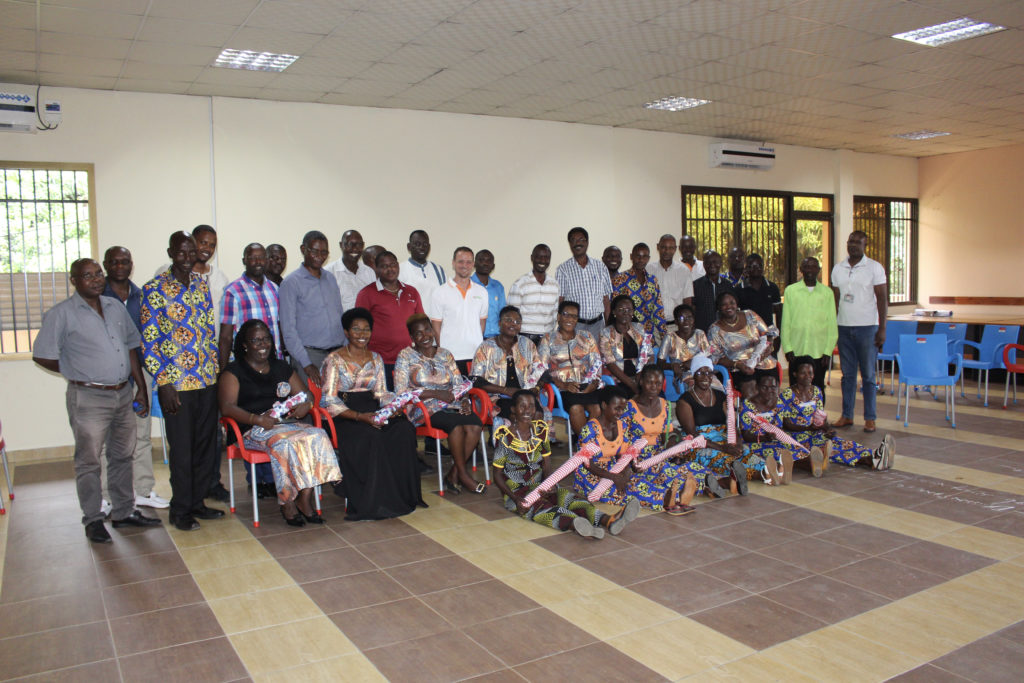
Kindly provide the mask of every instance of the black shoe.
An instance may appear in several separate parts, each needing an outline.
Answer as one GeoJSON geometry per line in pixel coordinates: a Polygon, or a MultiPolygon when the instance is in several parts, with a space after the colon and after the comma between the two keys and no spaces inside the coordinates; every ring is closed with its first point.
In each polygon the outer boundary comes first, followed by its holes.
{"type": "Polygon", "coordinates": [[[169,513],[169,522],[179,530],[184,531],[192,531],[197,530],[200,528],[199,524],[191,514],[177,515],[174,513],[169,513]]]}
{"type": "Polygon", "coordinates": [[[85,527],[85,534],[89,541],[96,543],[112,543],[112,539],[102,520],[99,520],[88,523],[85,527]]]}
{"type": "Polygon", "coordinates": [[[191,515],[197,518],[205,520],[219,519],[219,518],[224,517],[225,513],[223,510],[212,508],[203,505],[192,510],[191,515]]]}
{"type": "Polygon", "coordinates": [[[300,515],[301,513],[306,522],[313,524],[321,525],[325,523],[325,519],[323,517],[319,512],[314,511],[314,515],[307,515],[300,510],[300,515]]]}
{"type": "Polygon", "coordinates": [[[281,511],[281,515],[288,525],[296,527],[301,527],[305,525],[304,516],[301,512],[297,512],[293,517],[289,518],[286,514],[283,505],[280,509],[281,511]]]}
{"type": "Polygon", "coordinates": [[[222,502],[228,502],[230,499],[230,494],[222,484],[218,482],[215,486],[210,489],[206,495],[206,498],[210,498],[222,502]]]}
{"type": "Polygon", "coordinates": [[[112,521],[112,527],[117,528],[130,526],[139,527],[150,527],[162,525],[162,521],[158,518],[145,516],[141,514],[140,510],[134,509],[130,515],[122,519],[112,521]]]}
{"type": "Polygon", "coordinates": [[[276,485],[272,483],[257,483],[257,499],[273,498],[277,497],[276,485]]]}

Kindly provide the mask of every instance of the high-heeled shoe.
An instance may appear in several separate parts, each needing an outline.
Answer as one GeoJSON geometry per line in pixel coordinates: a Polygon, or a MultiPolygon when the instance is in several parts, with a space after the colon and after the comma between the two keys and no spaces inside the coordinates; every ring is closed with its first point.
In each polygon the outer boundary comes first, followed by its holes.
{"type": "Polygon", "coordinates": [[[303,518],[303,516],[300,511],[294,516],[290,518],[286,514],[283,505],[280,509],[281,511],[281,515],[288,525],[296,527],[300,527],[304,526],[306,522],[303,518]]]}
{"type": "Polygon", "coordinates": [[[299,512],[305,520],[308,523],[321,525],[325,523],[325,519],[323,517],[321,513],[315,511],[313,515],[307,515],[300,510],[299,512]]]}

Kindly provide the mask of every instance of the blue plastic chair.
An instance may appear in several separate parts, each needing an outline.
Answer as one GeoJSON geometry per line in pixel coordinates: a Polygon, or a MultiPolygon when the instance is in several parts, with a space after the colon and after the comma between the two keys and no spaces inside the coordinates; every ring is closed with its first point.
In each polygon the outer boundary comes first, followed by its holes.
{"type": "MultiPolygon", "coordinates": [[[[963,368],[979,370],[978,397],[981,398],[980,379],[980,371],[984,370],[985,384],[985,391],[984,406],[988,407],[989,370],[994,369],[1006,369],[1003,360],[1003,350],[1006,345],[1017,342],[1021,326],[991,325],[985,325],[980,343],[968,341],[962,342],[963,346],[973,348],[977,353],[977,360],[963,360],[963,368]]],[[[961,377],[961,397],[965,396],[963,381],[961,377]]]]}
{"type": "Polygon", "coordinates": [[[896,373],[895,369],[896,359],[899,350],[900,336],[905,335],[912,335],[916,333],[917,321],[887,320],[885,326],[886,338],[882,348],[876,357],[876,386],[880,393],[884,393],[883,389],[885,365],[886,360],[890,363],[890,395],[894,392],[896,373]]]}
{"type": "Polygon", "coordinates": [[[947,348],[949,353],[963,353],[963,343],[966,339],[967,323],[936,323],[933,332],[937,334],[941,333],[945,335],[947,339],[947,348]]]}
{"type": "Polygon", "coordinates": [[[169,462],[168,457],[168,446],[164,421],[161,406],[158,398],[157,387],[154,382],[154,389],[150,399],[150,414],[152,418],[158,420],[161,433],[162,443],[163,461],[166,466],[169,462]]]}
{"type": "Polygon", "coordinates": [[[899,351],[894,358],[899,370],[899,387],[897,395],[897,418],[900,418],[901,397],[905,396],[906,401],[904,421],[904,427],[909,426],[909,394],[911,385],[945,386],[946,418],[955,429],[955,384],[961,376],[963,360],[961,354],[948,354],[946,335],[939,334],[919,335],[900,335],[898,342],[899,351]],[[954,373],[950,374],[949,365],[955,365],[954,373]]]}
{"type": "Polygon", "coordinates": [[[573,454],[573,434],[571,422],[568,411],[564,409],[562,396],[559,389],[552,383],[547,383],[539,398],[542,405],[548,409],[551,414],[553,419],[564,419],[568,436],[568,452],[570,458],[573,454]]]}

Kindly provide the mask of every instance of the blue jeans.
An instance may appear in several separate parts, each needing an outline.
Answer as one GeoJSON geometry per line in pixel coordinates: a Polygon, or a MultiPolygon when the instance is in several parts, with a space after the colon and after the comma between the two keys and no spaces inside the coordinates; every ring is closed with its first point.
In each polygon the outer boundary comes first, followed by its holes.
{"type": "Polygon", "coordinates": [[[842,416],[852,420],[856,401],[857,373],[859,367],[861,378],[864,403],[864,420],[876,420],[876,397],[875,368],[877,352],[875,337],[878,325],[869,326],[838,326],[838,345],[842,374],[842,416]]]}

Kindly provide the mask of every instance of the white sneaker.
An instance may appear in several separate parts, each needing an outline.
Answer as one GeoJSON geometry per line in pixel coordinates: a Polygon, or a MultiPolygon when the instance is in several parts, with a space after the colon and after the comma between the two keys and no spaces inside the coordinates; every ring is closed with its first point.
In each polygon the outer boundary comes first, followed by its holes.
{"type": "Polygon", "coordinates": [[[101,512],[105,518],[107,516],[112,512],[112,504],[108,501],[104,499],[101,499],[101,512]]]}
{"type": "Polygon", "coordinates": [[[155,491],[151,491],[148,496],[135,496],[135,504],[137,507],[141,506],[155,508],[169,508],[169,502],[158,495],[155,491]]]}

